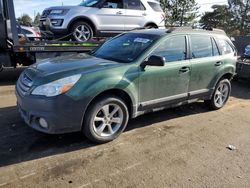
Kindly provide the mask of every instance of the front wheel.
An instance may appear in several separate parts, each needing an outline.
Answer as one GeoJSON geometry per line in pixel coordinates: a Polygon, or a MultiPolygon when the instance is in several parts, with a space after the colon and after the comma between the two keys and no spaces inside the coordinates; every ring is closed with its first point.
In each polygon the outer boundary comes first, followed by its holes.
{"type": "Polygon", "coordinates": [[[73,40],[80,42],[85,42],[91,40],[93,37],[93,30],[90,25],[85,22],[81,21],[76,23],[75,23],[72,28],[71,30],[73,38],[73,40]]]}
{"type": "Polygon", "coordinates": [[[216,86],[213,94],[211,99],[210,100],[206,100],[205,103],[213,110],[217,110],[221,108],[225,105],[229,98],[231,91],[231,84],[229,80],[228,79],[224,79],[220,81],[219,82],[216,86]]]}
{"type": "Polygon", "coordinates": [[[124,130],[126,127],[128,122],[129,116],[128,110],[126,104],[119,98],[115,96],[106,96],[106,97],[99,98],[101,99],[95,101],[89,108],[85,116],[83,128],[83,131],[86,137],[92,141],[98,143],[105,143],[113,140],[119,136],[124,130]]]}

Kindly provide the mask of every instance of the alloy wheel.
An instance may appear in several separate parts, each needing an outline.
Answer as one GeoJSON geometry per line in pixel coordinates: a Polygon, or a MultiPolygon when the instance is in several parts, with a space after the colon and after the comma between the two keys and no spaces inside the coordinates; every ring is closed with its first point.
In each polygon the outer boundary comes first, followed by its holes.
{"type": "Polygon", "coordinates": [[[217,107],[222,107],[225,103],[227,101],[230,89],[229,88],[227,84],[225,83],[220,83],[220,84],[217,89],[214,96],[214,102],[217,107]]]}
{"type": "Polygon", "coordinates": [[[120,106],[116,104],[108,104],[100,108],[94,118],[93,125],[94,130],[96,134],[102,137],[109,137],[117,133],[122,125],[123,119],[124,119],[123,112],[120,106]]]}
{"type": "Polygon", "coordinates": [[[76,40],[80,42],[88,41],[90,39],[91,35],[91,31],[89,27],[85,25],[80,25],[76,27],[73,34],[76,40]]]}

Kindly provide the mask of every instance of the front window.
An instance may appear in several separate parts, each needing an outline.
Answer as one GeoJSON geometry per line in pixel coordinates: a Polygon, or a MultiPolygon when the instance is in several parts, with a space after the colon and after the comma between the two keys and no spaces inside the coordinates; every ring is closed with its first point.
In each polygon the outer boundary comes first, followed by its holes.
{"type": "Polygon", "coordinates": [[[186,58],[187,53],[186,52],[186,40],[185,36],[175,36],[170,38],[169,38],[166,40],[155,49],[151,54],[151,55],[155,55],[160,56],[165,58],[166,62],[172,62],[185,60],[186,58]]]}
{"type": "Polygon", "coordinates": [[[86,0],[82,1],[82,3],[80,3],[80,6],[91,7],[95,6],[100,0],[86,0]]]}
{"type": "Polygon", "coordinates": [[[129,63],[135,60],[147,49],[158,39],[161,37],[157,35],[148,34],[132,33],[127,33],[119,36],[103,44],[101,47],[91,54],[92,55],[96,57],[105,59],[119,62],[124,63],[129,63]]]}

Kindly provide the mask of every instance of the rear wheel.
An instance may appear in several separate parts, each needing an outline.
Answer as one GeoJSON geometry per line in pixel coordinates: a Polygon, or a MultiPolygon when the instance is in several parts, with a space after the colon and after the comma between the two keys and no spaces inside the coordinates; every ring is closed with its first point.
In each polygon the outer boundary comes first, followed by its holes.
{"type": "Polygon", "coordinates": [[[211,99],[204,102],[212,109],[215,110],[217,110],[221,108],[225,105],[229,98],[231,91],[231,84],[229,80],[228,79],[224,79],[220,81],[219,82],[216,86],[215,90],[211,99]]]}
{"type": "Polygon", "coordinates": [[[88,138],[92,141],[98,143],[103,143],[111,141],[118,137],[124,130],[126,127],[128,122],[129,116],[128,110],[126,104],[119,98],[115,96],[108,96],[100,98],[93,103],[88,110],[85,116],[84,124],[83,127],[83,131],[87,138],[88,138]]]}
{"type": "Polygon", "coordinates": [[[89,24],[83,21],[78,21],[80,22],[75,23],[73,26],[71,30],[72,34],[73,40],[80,42],[85,42],[92,39],[93,37],[93,30],[89,24]]]}

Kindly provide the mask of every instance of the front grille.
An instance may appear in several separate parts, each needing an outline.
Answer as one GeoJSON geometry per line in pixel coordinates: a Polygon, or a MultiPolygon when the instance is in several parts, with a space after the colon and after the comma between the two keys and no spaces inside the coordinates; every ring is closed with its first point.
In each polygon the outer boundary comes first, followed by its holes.
{"type": "Polygon", "coordinates": [[[17,84],[17,90],[21,95],[25,95],[30,89],[32,85],[32,81],[24,72],[19,78],[17,84]]]}
{"type": "Polygon", "coordinates": [[[46,17],[50,14],[50,10],[44,10],[42,14],[41,18],[48,18],[46,17]]]}

